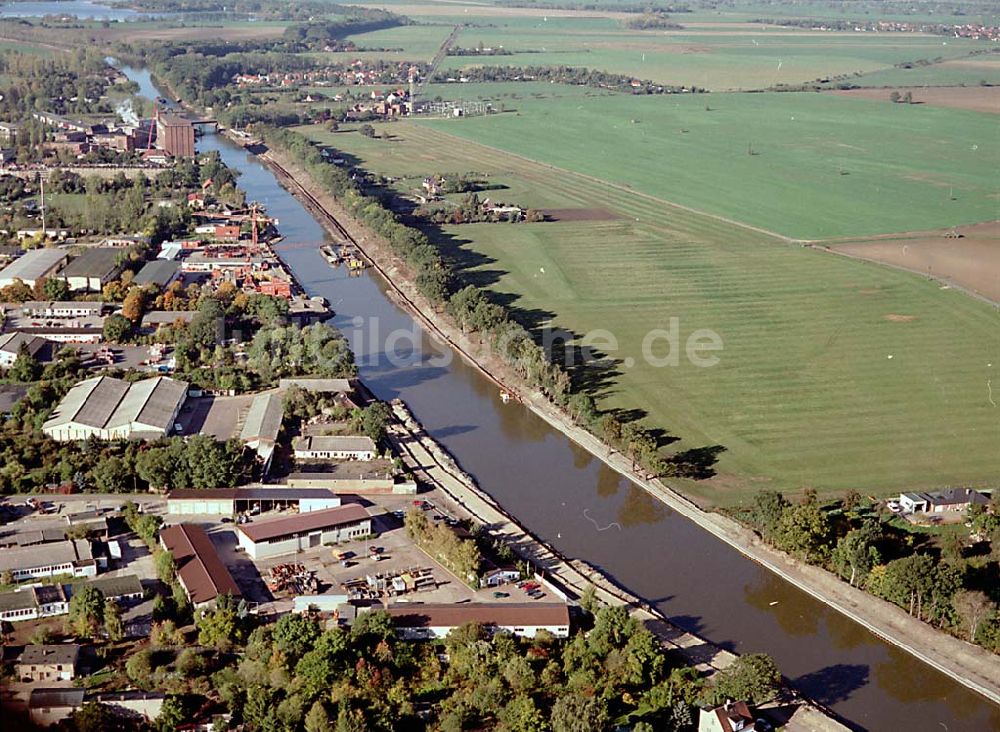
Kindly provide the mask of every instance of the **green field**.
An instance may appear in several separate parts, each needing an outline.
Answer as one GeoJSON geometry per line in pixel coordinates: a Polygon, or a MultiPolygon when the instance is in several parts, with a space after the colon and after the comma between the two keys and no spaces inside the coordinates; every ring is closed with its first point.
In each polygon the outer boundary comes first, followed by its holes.
{"type": "Polygon", "coordinates": [[[299,128],[306,135],[356,156],[366,169],[406,177],[396,185],[411,190],[419,176],[438,171],[477,171],[510,188],[489,195],[535,208],[605,208],[617,217],[606,221],[448,226],[439,241],[450,257],[471,267],[467,275],[480,285],[512,297],[514,308],[552,314],[552,323],[577,333],[605,328],[618,339],[617,360],[635,359],[601,395],[601,406],[646,410],[649,422],[684,438],[668,450],[724,444],[717,480],[685,487],[718,501],[735,500],[741,491],[754,486],[793,489],[812,484],[825,492],[855,488],[871,492],[995,480],[1000,443],[1000,414],[989,402],[988,382],[1000,367],[1000,317],[995,309],[918,277],[798,247],[562,170],[542,166],[437,132],[428,125],[406,122],[378,128],[393,138],[369,140],[354,132],[329,133],[312,126],[299,128]],[[679,317],[681,342],[696,329],[709,328],[720,334],[725,346],[719,366],[699,369],[681,358],[680,366],[657,368],[642,360],[641,340],[651,328],[668,328],[670,317],[679,317]]]}
{"type": "Polygon", "coordinates": [[[984,83],[994,87],[1000,85],[1000,55],[993,55],[949,60],[941,63],[928,66],[920,66],[908,69],[902,68],[892,68],[869,73],[850,80],[853,85],[871,87],[908,86],[978,86],[984,83]]]}
{"type": "Polygon", "coordinates": [[[997,171],[1000,167],[1000,143],[994,115],[957,110],[893,104],[808,93],[779,95],[774,93],[648,96],[621,95],[580,100],[569,98],[537,100],[529,97],[506,107],[517,111],[458,120],[429,120],[424,123],[454,135],[586,174],[691,207],[799,239],[815,239],[931,229],[992,219],[997,216],[997,171]]]}

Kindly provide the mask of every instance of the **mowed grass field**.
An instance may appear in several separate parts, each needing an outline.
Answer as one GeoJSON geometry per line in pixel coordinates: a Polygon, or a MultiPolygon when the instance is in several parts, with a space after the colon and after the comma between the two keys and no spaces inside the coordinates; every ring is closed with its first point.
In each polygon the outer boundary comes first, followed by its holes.
{"type": "Polygon", "coordinates": [[[722,504],[764,487],[792,490],[811,485],[827,493],[853,488],[873,492],[995,481],[1000,444],[1000,409],[996,408],[1000,363],[1000,316],[993,308],[920,277],[803,248],[565,170],[537,164],[438,131],[434,126],[409,121],[377,128],[392,138],[369,140],[354,132],[329,133],[314,126],[299,128],[306,135],[352,154],[367,170],[405,177],[397,186],[408,191],[419,176],[434,172],[476,171],[509,188],[488,195],[536,208],[604,208],[616,217],[604,220],[444,227],[439,243],[447,254],[468,267],[471,280],[510,299],[515,308],[549,314],[552,324],[580,334],[603,328],[617,339],[618,376],[599,395],[601,408],[644,409],[648,422],[684,439],[665,450],[724,445],[715,479],[681,487],[722,504]],[[678,366],[654,367],[643,359],[642,340],[652,328],[669,328],[672,316],[678,318],[681,343],[696,329],[713,329],[725,343],[718,366],[700,369],[682,357],[678,366]]]}
{"type": "Polygon", "coordinates": [[[1000,143],[994,115],[919,105],[905,105],[811,93],[733,94],[598,97],[586,100],[526,98],[507,107],[507,113],[461,119],[428,119],[422,123],[447,133],[619,184],[641,192],[798,239],[816,239],[930,229],[994,219],[998,214],[997,173],[1000,168],[1000,143]]]}

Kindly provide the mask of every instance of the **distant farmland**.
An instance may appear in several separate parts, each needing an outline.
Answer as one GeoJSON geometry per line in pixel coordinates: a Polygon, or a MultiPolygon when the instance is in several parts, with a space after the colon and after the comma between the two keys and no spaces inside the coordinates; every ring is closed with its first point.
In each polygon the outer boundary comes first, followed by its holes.
{"type": "Polygon", "coordinates": [[[809,93],[610,96],[577,101],[571,98],[537,100],[530,98],[506,106],[518,111],[461,120],[430,120],[425,123],[448,133],[619,184],[658,197],[801,240],[932,229],[987,220],[997,217],[997,171],[1000,167],[1000,142],[994,115],[919,105],[903,105],[809,93]]]}
{"type": "MultiPolygon", "coordinates": [[[[920,277],[792,245],[565,170],[543,166],[435,131],[439,125],[406,122],[378,128],[393,140],[369,140],[354,132],[329,133],[310,125],[299,131],[344,151],[369,170],[403,177],[395,186],[412,191],[426,173],[476,171],[504,187],[491,195],[537,208],[605,210],[617,216],[536,224],[482,224],[444,227],[439,243],[446,255],[468,267],[468,279],[495,292],[528,318],[540,318],[579,334],[602,327],[619,339],[618,372],[600,393],[600,407],[644,410],[647,422],[682,438],[666,451],[723,444],[717,479],[684,487],[719,503],[737,499],[748,490],[813,486],[827,493],[852,488],[873,492],[995,480],[1000,441],[997,410],[988,399],[1000,393],[1000,316],[994,308],[920,277]],[[682,339],[698,328],[713,328],[725,343],[719,366],[650,367],[642,358],[641,341],[650,328],[667,328],[671,317],[678,317],[682,339]]],[[[724,177],[719,179],[719,199],[725,199],[724,177]]],[[[442,127],[458,132],[464,123],[442,127]]],[[[566,135],[578,130],[570,121],[566,135]]]]}

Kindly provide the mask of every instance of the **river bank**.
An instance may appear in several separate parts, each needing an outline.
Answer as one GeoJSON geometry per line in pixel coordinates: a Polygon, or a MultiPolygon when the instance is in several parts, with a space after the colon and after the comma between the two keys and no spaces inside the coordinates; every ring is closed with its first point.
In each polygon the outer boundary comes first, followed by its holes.
{"type": "MultiPolygon", "coordinates": [[[[489,536],[504,542],[520,557],[529,562],[541,579],[571,599],[578,599],[592,586],[597,599],[607,605],[618,605],[630,608],[631,614],[657,637],[667,649],[708,678],[735,662],[737,655],[675,625],[666,616],[583,561],[569,559],[529,532],[494,500],[479,488],[474,479],[463,471],[454,460],[419,424],[403,402],[396,400],[392,406],[397,423],[389,429],[388,436],[406,466],[424,482],[441,490],[469,517],[486,527],[489,536]]],[[[760,707],[790,732],[842,732],[848,728],[835,719],[831,712],[820,708],[786,685],[773,701],[760,707]]]]}
{"type": "Polygon", "coordinates": [[[415,316],[439,341],[447,344],[500,388],[519,395],[529,409],[621,475],[629,479],[679,513],[767,569],[856,622],[889,643],[905,651],[996,703],[1000,703],[1000,659],[989,652],[937,631],[892,605],[850,586],[825,570],[805,565],[762,543],[753,533],[728,518],[704,511],[659,480],[649,480],[635,472],[630,460],[609,448],[587,431],[574,424],[538,393],[520,388],[505,365],[486,351],[482,343],[471,339],[425,303],[410,283],[405,266],[370,231],[350,218],[334,198],[320,189],[309,176],[279,151],[271,150],[260,156],[261,162],[270,167],[281,182],[308,207],[334,236],[350,236],[386,282],[396,301],[415,316]]]}

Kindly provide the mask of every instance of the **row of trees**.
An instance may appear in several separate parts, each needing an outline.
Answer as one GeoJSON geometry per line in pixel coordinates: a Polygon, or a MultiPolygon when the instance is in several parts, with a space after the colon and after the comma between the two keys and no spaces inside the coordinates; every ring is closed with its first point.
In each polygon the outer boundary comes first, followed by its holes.
{"type": "Polygon", "coordinates": [[[622,725],[640,732],[686,730],[692,727],[695,706],[727,698],[744,698],[756,703],[772,697],[780,676],[767,656],[745,656],[707,685],[694,669],[673,665],[655,637],[622,608],[599,608],[583,630],[564,642],[541,630],[532,640],[494,633],[473,622],[456,629],[439,644],[398,640],[389,615],[380,611],[361,613],[351,627],[325,629],[307,615],[287,614],[272,624],[255,627],[239,603],[223,598],[216,609],[199,615],[195,621],[198,648],[183,648],[190,641],[165,622],[154,629],[155,645],[139,650],[125,664],[128,681],[138,688],[188,695],[175,700],[189,715],[208,698],[223,703],[233,716],[232,723],[250,732],[354,732],[429,728],[457,732],[463,729],[501,729],[510,732],[594,732],[622,725]]]}
{"type": "Polygon", "coordinates": [[[992,509],[977,508],[970,517],[982,541],[967,547],[957,530],[943,535],[936,544],[922,544],[884,515],[879,515],[864,506],[855,491],[834,506],[822,506],[811,491],[795,505],[775,491],[757,493],[751,506],[739,514],[769,543],[807,562],[827,568],[851,584],[903,608],[914,617],[963,636],[992,650],[1000,650],[1000,564],[1000,496],[994,499],[992,509]],[[991,552],[983,553],[989,536],[991,552]]]}
{"type": "Polygon", "coordinates": [[[662,85],[649,80],[639,80],[634,77],[581,67],[561,66],[478,66],[463,70],[463,77],[472,82],[541,81],[580,86],[587,86],[637,94],[699,93],[707,90],[691,85],[662,85]]]}

